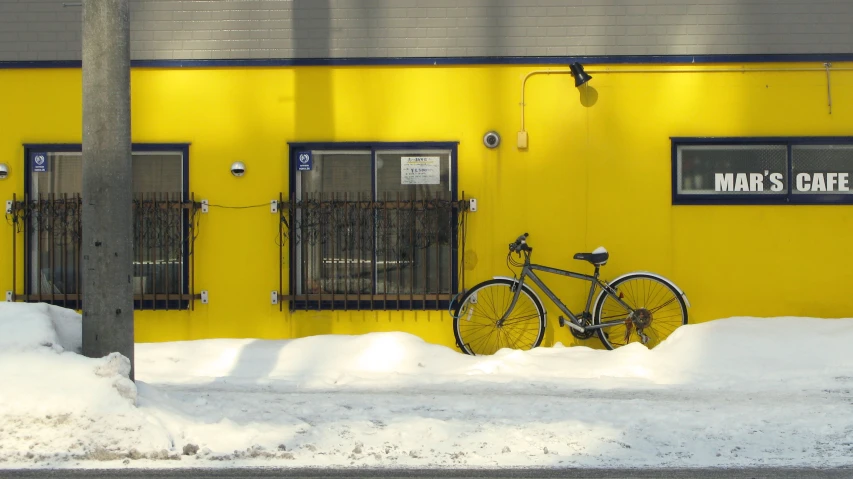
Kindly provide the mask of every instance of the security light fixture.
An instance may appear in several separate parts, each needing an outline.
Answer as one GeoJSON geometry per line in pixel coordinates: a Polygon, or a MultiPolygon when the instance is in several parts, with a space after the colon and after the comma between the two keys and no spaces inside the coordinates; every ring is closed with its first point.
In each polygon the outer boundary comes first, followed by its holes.
{"type": "Polygon", "coordinates": [[[575,62],[570,64],[570,68],[571,72],[575,79],[575,86],[578,87],[588,82],[592,77],[584,71],[583,67],[579,62],[575,62]]]}
{"type": "Polygon", "coordinates": [[[239,162],[234,162],[231,166],[230,170],[233,175],[239,177],[243,176],[245,173],[246,168],[244,164],[243,163],[238,161],[239,162]]]}
{"type": "Polygon", "coordinates": [[[0,180],[7,178],[9,174],[9,169],[8,165],[4,163],[0,163],[0,180]]]}

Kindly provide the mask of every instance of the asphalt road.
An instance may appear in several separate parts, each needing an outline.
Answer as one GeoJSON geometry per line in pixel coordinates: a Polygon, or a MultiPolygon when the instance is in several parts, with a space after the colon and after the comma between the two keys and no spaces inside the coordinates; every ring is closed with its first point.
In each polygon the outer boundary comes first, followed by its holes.
{"type": "Polygon", "coordinates": [[[279,477],[292,479],[347,478],[415,479],[428,478],[453,479],[503,479],[507,478],[536,479],[566,478],[577,479],[677,479],[688,478],[705,479],[709,478],[738,479],[796,479],[853,478],[853,466],[849,468],[823,469],[775,468],[726,469],[502,469],[496,470],[474,469],[402,469],[279,469],[275,468],[177,469],[54,469],[0,470],[0,478],[175,478],[185,479],[208,478],[223,478],[246,479],[279,477]]]}

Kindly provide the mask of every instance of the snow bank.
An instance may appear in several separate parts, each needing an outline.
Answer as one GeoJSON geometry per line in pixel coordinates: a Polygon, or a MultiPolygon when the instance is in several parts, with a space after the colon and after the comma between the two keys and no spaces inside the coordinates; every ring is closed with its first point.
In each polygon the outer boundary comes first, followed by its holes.
{"type": "Polygon", "coordinates": [[[657,365],[656,370],[659,377],[668,377],[668,381],[689,384],[696,387],[704,385],[726,388],[775,388],[790,389],[794,387],[817,388],[840,377],[853,377],[853,351],[849,346],[853,338],[853,319],[823,319],[798,317],[752,318],[741,317],[724,319],[678,328],[665,342],[646,354],[653,357],[657,365]]]}
{"type": "Polygon", "coordinates": [[[449,348],[427,343],[417,337],[403,333],[373,333],[355,336],[329,335],[282,341],[242,339],[227,339],[138,345],[137,350],[145,362],[139,368],[147,382],[165,384],[197,383],[223,380],[233,384],[265,384],[285,388],[298,387],[304,389],[402,387],[480,382],[527,388],[534,384],[557,384],[570,387],[597,388],[655,388],[665,385],[687,385],[698,388],[789,388],[792,381],[803,386],[815,385],[838,375],[853,375],[853,355],[847,345],[853,338],[853,319],[828,320],[809,318],[732,318],[681,327],[654,351],[636,343],[613,351],[583,347],[538,348],[532,351],[502,350],[491,356],[471,357],[449,348]]]}
{"type": "Polygon", "coordinates": [[[168,445],[164,431],[149,426],[145,417],[135,407],[137,390],[133,382],[128,379],[130,364],[128,359],[116,353],[95,360],[81,356],[82,336],[81,316],[74,311],[43,304],[0,303],[0,461],[80,457],[89,457],[95,453],[108,456],[115,450],[129,450],[138,442],[162,447],[168,445]]]}
{"type": "Polygon", "coordinates": [[[82,325],[81,316],[74,311],[46,304],[29,304],[2,302],[0,306],[0,352],[35,350],[41,347],[51,347],[60,353],[65,350],[80,353],[82,345],[82,325]]]}
{"type": "Polygon", "coordinates": [[[853,339],[853,319],[827,320],[807,318],[732,318],[682,327],[657,349],[649,350],[639,344],[611,351],[579,347],[542,348],[527,352],[503,350],[490,357],[471,357],[403,333],[375,333],[356,336],[318,336],[289,341],[219,340],[139,345],[142,408],[168,427],[177,443],[200,445],[202,458],[241,464],[261,459],[287,466],[502,466],[665,467],[848,465],[853,462],[849,439],[853,434],[853,419],[846,414],[853,382],[853,351],[845,346],[853,339]]]}
{"type": "Polygon", "coordinates": [[[136,345],[136,385],[126,379],[130,364],[118,354],[94,360],[80,355],[80,316],[44,305],[0,305],[0,467],[68,465],[68,461],[90,467],[116,467],[128,462],[138,467],[257,465],[294,466],[385,466],[594,467],[833,466],[853,464],[853,416],[848,414],[853,392],[853,319],[773,318],[732,318],[682,327],[653,351],[636,344],[613,351],[560,345],[526,352],[503,350],[489,357],[472,357],[404,333],[375,333],[356,336],[329,335],[290,340],[224,339],[136,345]]]}

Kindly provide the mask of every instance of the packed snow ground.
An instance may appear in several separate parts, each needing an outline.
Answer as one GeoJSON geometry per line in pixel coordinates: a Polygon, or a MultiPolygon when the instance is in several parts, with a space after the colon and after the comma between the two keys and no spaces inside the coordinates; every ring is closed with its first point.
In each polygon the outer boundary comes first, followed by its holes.
{"type": "Polygon", "coordinates": [[[288,341],[216,340],[136,345],[136,385],[127,379],[129,361],[118,355],[94,360],[80,355],[81,321],[77,313],[52,306],[0,303],[0,468],[43,467],[360,466],[383,467],[601,467],[853,466],[853,319],[767,318],[733,318],[682,327],[654,351],[635,345],[613,351],[557,347],[524,352],[504,350],[491,357],[471,357],[404,333],[377,333],[358,336],[320,336],[288,341]]]}

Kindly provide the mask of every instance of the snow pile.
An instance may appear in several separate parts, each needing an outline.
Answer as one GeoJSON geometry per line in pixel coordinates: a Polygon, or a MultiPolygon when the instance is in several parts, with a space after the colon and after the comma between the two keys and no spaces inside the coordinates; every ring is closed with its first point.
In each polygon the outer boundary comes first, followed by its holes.
{"type": "Polygon", "coordinates": [[[767,389],[820,388],[833,383],[838,377],[853,376],[853,351],[849,346],[853,338],[853,319],[824,319],[793,317],[773,318],[728,318],[679,328],[663,343],[652,351],[645,352],[657,362],[656,371],[666,382],[688,384],[694,387],[710,387],[722,389],[767,389]]]}
{"type": "Polygon", "coordinates": [[[0,462],[39,461],[61,458],[113,457],[116,451],[127,451],[139,444],[149,447],[169,448],[169,442],[162,429],[150,427],[145,416],[135,408],[137,389],[128,378],[130,366],[129,360],[117,353],[97,360],[80,356],[82,331],[81,317],[73,311],[43,304],[0,303],[0,462]]]}
{"type": "Polygon", "coordinates": [[[853,319],[829,320],[806,318],[732,318],[679,328],[665,343],[651,351],[638,344],[610,351],[578,347],[542,348],[527,352],[504,350],[490,357],[470,357],[404,333],[375,333],[358,336],[319,336],[290,341],[221,340],[139,345],[140,356],[147,358],[139,371],[150,386],[143,389],[141,406],[168,427],[178,443],[201,444],[203,458],[236,462],[263,459],[296,466],[552,466],[617,467],[668,466],[847,465],[853,462],[853,420],[843,413],[853,399],[853,352],[845,346],[853,339],[853,319]]]}
{"type": "Polygon", "coordinates": [[[772,318],[733,318],[682,327],[654,351],[637,344],[611,351],[561,345],[524,352],[503,350],[490,357],[472,357],[403,333],[374,333],[357,336],[331,335],[285,340],[224,339],[136,345],[136,386],[127,380],[128,362],[118,354],[96,360],[79,356],[79,316],[44,305],[0,305],[0,467],[49,466],[72,463],[90,467],[151,467],[247,465],[283,466],[466,467],[591,467],[836,466],[853,464],[853,417],[848,413],[853,393],[853,319],[772,318]]]}
{"type": "Polygon", "coordinates": [[[34,350],[40,347],[51,347],[60,352],[65,350],[80,353],[82,345],[82,326],[81,317],[75,311],[46,304],[38,304],[0,303],[0,353],[5,352],[34,350]]]}
{"type": "Polygon", "coordinates": [[[684,385],[706,389],[748,389],[789,388],[792,383],[816,387],[837,376],[853,374],[853,355],[847,345],[853,338],[853,319],[828,320],[809,318],[730,318],[680,327],[658,348],[651,350],[637,343],[612,351],[582,347],[556,347],[524,351],[504,349],[491,356],[471,357],[449,348],[431,344],[407,333],[373,333],[356,336],[318,336],[286,341],[227,339],[137,345],[137,352],[146,359],[140,369],[146,382],[165,384],[224,382],[234,385],[264,384],[281,388],[324,389],[408,387],[447,384],[456,388],[461,383],[497,383],[512,388],[559,384],[565,386],[588,388],[658,388],[664,385],[684,385]]]}

